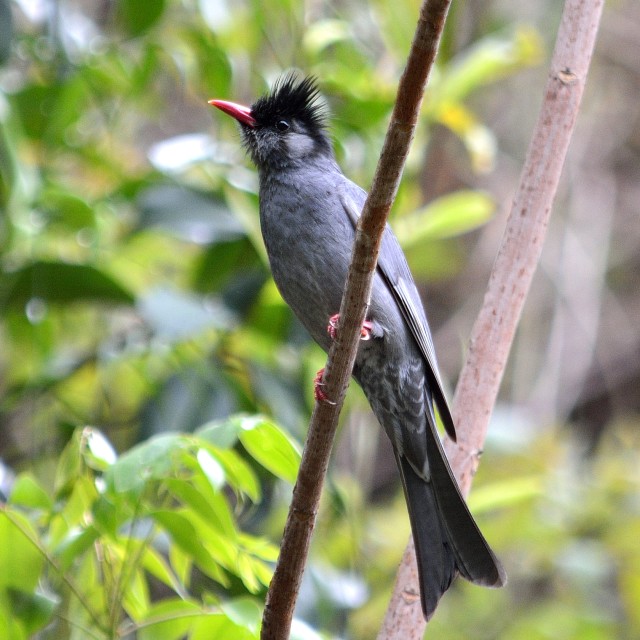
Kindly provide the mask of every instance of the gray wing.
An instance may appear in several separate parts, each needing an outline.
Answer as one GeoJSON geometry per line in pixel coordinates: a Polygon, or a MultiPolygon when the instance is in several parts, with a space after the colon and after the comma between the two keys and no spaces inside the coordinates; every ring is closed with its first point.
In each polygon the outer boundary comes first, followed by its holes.
{"type": "MultiPolygon", "coordinates": [[[[455,442],[456,438],[455,427],[440,377],[432,338],[421,300],[403,252],[391,228],[387,225],[382,238],[377,268],[390,289],[415,340],[427,364],[427,375],[428,385],[447,433],[455,442]]],[[[352,222],[355,229],[367,194],[355,184],[345,179],[346,187],[341,196],[341,201],[345,211],[352,222]]]]}

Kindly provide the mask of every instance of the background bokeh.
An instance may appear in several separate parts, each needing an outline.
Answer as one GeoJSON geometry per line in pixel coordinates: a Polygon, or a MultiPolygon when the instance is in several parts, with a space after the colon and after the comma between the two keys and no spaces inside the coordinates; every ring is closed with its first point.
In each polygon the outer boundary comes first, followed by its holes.
{"type": "MultiPolygon", "coordinates": [[[[11,509],[0,530],[0,636],[12,638],[253,637],[291,489],[290,469],[311,412],[313,374],[325,361],[281,300],[270,278],[258,224],[255,172],[244,156],[234,122],[206,104],[213,97],[249,103],[291,67],[316,76],[326,99],[336,153],[346,175],[366,188],[371,179],[418,12],[417,0],[325,2],[280,0],[0,0],[0,489],[11,509]],[[184,481],[226,514],[206,559],[188,538],[214,516],[178,482],[184,481]],[[221,614],[192,627],[171,627],[168,619],[188,605],[189,616],[210,607],[221,614]],[[132,474],[149,468],[147,492],[132,474]],[[127,564],[140,568],[130,582],[120,573],[127,564]],[[166,627],[142,625],[166,613],[166,627]],[[111,580],[106,579],[104,552],[109,551],[111,580]],[[175,436],[203,428],[191,441],[175,436]]],[[[541,263],[522,318],[470,501],[483,530],[505,564],[511,582],[503,591],[486,591],[458,581],[443,600],[427,634],[434,638],[640,638],[640,224],[640,37],[640,4],[621,0],[605,7],[597,49],[554,210],[541,263]]],[[[454,2],[392,219],[426,303],[444,379],[452,391],[482,298],[542,96],[561,2],[454,2]]],[[[380,624],[409,527],[390,448],[355,384],[349,394],[297,613],[299,638],[372,638],[380,624]]]]}

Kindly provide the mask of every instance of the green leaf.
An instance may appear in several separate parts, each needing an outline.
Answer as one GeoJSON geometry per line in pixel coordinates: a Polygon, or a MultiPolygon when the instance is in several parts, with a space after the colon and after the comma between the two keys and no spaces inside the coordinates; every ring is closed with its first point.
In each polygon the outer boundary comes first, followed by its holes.
{"type": "Polygon", "coordinates": [[[61,85],[55,84],[46,85],[36,84],[29,84],[10,98],[21,120],[24,131],[29,137],[40,140],[45,140],[50,119],[43,117],[43,113],[49,113],[54,110],[62,89],[61,85]]]}
{"type": "Polygon", "coordinates": [[[49,532],[50,536],[50,542],[55,545],[65,538],[73,528],[84,526],[91,511],[99,496],[94,479],[88,475],[80,475],[70,488],[70,492],[64,492],[60,500],[62,507],[55,515],[51,523],[49,532]]]}
{"type": "Polygon", "coordinates": [[[174,590],[178,594],[183,595],[185,591],[184,586],[170,568],[162,554],[155,550],[153,547],[145,546],[142,556],[142,567],[153,576],[160,581],[174,590]]]}
{"type": "Polygon", "coordinates": [[[165,479],[173,468],[176,453],[184,449],[186,445],[185,437],[179,434],[170,433],[154,437],[138,445],[124,454],[110,467],[105,475],[108,485],[117,493],[140,492],[149,480],[165,479]]]}
{"type": "Polygon", "coordinates": [[[237,436],[245,448],[252,457],[275,475],[291,482],[295,481],[300,459],[300,454],[296,444],[285,432],[272,422],[261,416],[254,416],[236,415],[222,422],[210,423],[197,432],[200,437],[215,442],[232,443],[237,436]]]}
{"type": "Polygon", "coordinates": [[[95,503],[92,510],[93,522],[101,534],[107,534],[115,539],[118,528],[121,523],[118,516],[120,515],[116,506],[106,495],[102,494],[95,503]]]}
{"type": "Polygon", "coordinates": [[[242,428],[239,434],[240,440],[251,456],[263,466],[275,475],[292,483],[295,481],[300,461],[300,452],[292,439],[281,429],[272,422],[260,417],[242,419],[242,428]]]}
{"type": "Polygon", "coordinates": [[[67,570],[72,564],[88,550],[91,549],[94,543],[100,536],[98,530],[92,525],[84,529],[73,527],[55,548],[54,554],[63,570],[67,570]]]}
{"type": "MultiPolygon", "coordinates": [[[[22,620],[29,637],[31,637],[38,631],[46,626],[51,620],[54,612],[59,604],[59,599],[53,595],[49,595],[37,592],[29,593],[12,589],[8,589],[8,599],[11,604],[11,618],[22,620]]],[[[12,635],[0,636],[14,639],[16,636],[12,635]]]]}
{"type": "Polygon", "coordinates": [[[190,640],[213,640],[222,639],[245,640],[258,640],[258,633],[236,624],[224,613],[219,613],[203,617],[199,617],[195,622],[190,640]]]}
{"type": "Polygon", "coordinates": [[[216,450],[216,458],[223,466],[227,482],[236,493],[241,493],[247,496],[255,503],[259,502],[261,495],[261,490],[259,481],[255,473],[249,465],[235,450],[216,450]]]}
{"type": "Polygon", "coordinates": [[[421,244],[426,240],[440,239],[458,235],[472,230],[487,222],[491,217],[495,208],[495,203],[489,195],[483,192],[475,191],[460,191],[438,198],[422,209],[394,220],[393,225],[394,231],[401,245],[406,248],[421,244]]]}
{"type": "Polygon", "coordinates": [[[56,470],[54,481],[54,490],[57,495],[63,494],[72,491],[75,484],[82,472],[81,450],[82,446],[82,428],[78,428],[74,432],[60,455],[56,470]]]}
{"type": "Polygon", "coordinates": [[[14,613],[12,604],[9,598],[0,598],[0,638],[9,638],[12,640],[27,640],[33,636],[27,633],[24,623],[14,613]]]}
{"type": "Polygon", "coordinates": [[[174,497],[179,499],[204,521],[228,538],[235,538],[237,534],[231,512],[223,495],[219,493],[210,493],[205,496],[198,489],[195,483],[187,482],[177,479],[167,479],[165,484],[174,497]]]}
{"type": "Polygon", "coordinates": [[[176,545],[170,545],[168,552],[171,567],[177,576],[180,583],[186,587],[188,587],[191,579],[193,562],[192,556],[176,545]]]}
{"type": "Polygon", "coordinates": [[[165,9],[165,0],[119,0],[116,4],[116,9],[117,21],[129,36],[134,37],[141,35],[150,28],[158,21],[165,9]]]}
{"type": "Polygon", "coordinates": [[[238,420],[232,418],[227,419],[218,420],[207,423],[198,429],[196,433],[199,437],[209,442],[219,448],[225,449],[229,449],[235,445],[238,440],[240,426],[238,420]]]}
{"type": "Polygon", "coordinates": [[[446,103],[459,102],[479,87],[496,81],[518,69],[540,63],[544,50],[544,44],[539,34],[531,28],[524,27],[519,29],[513,34],[506,37],[487,36],[462,52],[443,70],[438,80],[430,86],[428,99],[424,101],[428,112],[436,112],[446,103]]]}
{"type": "Polygon", "coordinates": [[[254,599],[246,597],[242,597],[222,603],[221,606],[222,611],[236,624],[257,633],[260,624],[261,616],[261,610],[257,603],[254,599]]]}
{"type": "Polygon", "coordinates": [[[34,476],[29,473],[23,473],[18,476],[12,488],[9,500],[9,504],[37,509],[50,510],[52,506],[51,499],[44,489],[40,486],[34,476]]]}
{"type": "Polygon", "coordinates": [[[197,618],[203,614],[202,608],[190,601],[172,598],[174,599],[165,599],[160,602],[151,605],[143,619],[139,621],[139,627],[136,636],[139,640],[177,640],[187,637],[197,618]]]}
{"type": "Polygon", "coordinates": [[[126,583],[123,585],[122,598],[122,606],[132,620],[137,621],[141,620],[145,616],[149,609],[150,600],[149,597],[149,589],[144,574],[137,566],[132,569],[127,567],[129,558],[125,558],[125,561],[119,572],[125,572],[127,577],[126,583]]]}
{"type": "Polygon", "coordinates": [[[160,510],[150,514],[153,518],[171,537],[180,548],[192,557],[194,561],[205,573],[218,582],[224,585],[228,584],[228,579],[223,570],[214,560],[212,556],[205,546],[194,525],[184,514],[176,511],[160,510]]]}
{"type": "Polygon", "coordinates": [[[64,225],[68,230],[72,231],[95,226],[96,221],[93,209],[87,202],[75,194],[64,191],[62,189],[53,187],[43,191],[40,197],[40,205],[47,213],[51,221],[64,225]]]}
{"type": "Polygon", "coordinates": [[[248,552],[257,557],[268,561],[273,562],[277,559],[279,552],[279,548],[268,540],[263,538],[241,533],[240,536],[240,541],[243,548],[248,552]]]}
{"type": "Polygon", "coordinates": [[[131,305],[134,301],[134,295],[105,273],[92,266],[57,262],[37,261],[10,273],[1,273],[0,278],[0,309],[7,306],[22,307],[29,301],[35,298],[52,303],[69,303],[81,301],[92,301],[131,305]]]}
{"type": "Polygon", "coordinates": [[[507,481],[490,483],[482,486],[472,492],[469,499],[469,504],[475,514],[492,509],[512,506],[539,496],[543,492],[544,482],[542,476],[527,476],[519,478],[512,478],[507,481]]]}
{"type": "Polygon", "coordinates": [[[33,591],[39,582],[44,565],[44,555],[39,551],[36,542],[39,537],[29,521],[17,512],[5,506],[0,512],[0,588],[11,588],[28,593],[33,591]]]}

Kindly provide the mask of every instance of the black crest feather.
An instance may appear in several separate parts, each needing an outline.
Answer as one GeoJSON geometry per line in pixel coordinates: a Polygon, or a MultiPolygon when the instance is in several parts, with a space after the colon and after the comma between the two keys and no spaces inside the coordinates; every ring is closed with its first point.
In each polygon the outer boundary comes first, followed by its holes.
{"type": "Polygon", "coordinates": [[[316,79],[311,76],[300,79],[294,71],[283,76],[278,79],[269,93],[259,98],[251,107],[251,114],[257,121],[259,125],[266,126],[273,125],[279,120],[296,118],[307,126],[310,131],[321,133],[326,127],[326,115],[322,105],[318,103],[319,93],[316,79]]]}

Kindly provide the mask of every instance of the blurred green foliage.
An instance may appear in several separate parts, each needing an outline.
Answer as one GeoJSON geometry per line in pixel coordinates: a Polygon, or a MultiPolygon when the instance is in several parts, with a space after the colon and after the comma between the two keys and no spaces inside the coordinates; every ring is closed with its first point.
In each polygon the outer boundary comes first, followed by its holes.
{"type": "MultiPolygon", "coordinates": [[[[117,638],[135,632],[139,638],[254,638],[298,458],[292,438],[302,441],[310,409],[312,374],[324,361],[285,306],[270,279],[258,224],[255,175],[244,159],[232,121],[212,114],[205,101],[213,96],[251,103],[285,69],[296,67],[319,78],[330,107],[336,152],[349,177],[366,187],[374,169],[417,14],[417,1],[304,5],[286,0],[171,2],[134,0],[32,3],[0,1],[0,457],[20,473],[0,519],[0,638],[117,638]]],[[[478,482],[492,517],[481,523],[512,571],[512,587],[497,594],[458,584],[444,600],[429,633],[435,637],[628,638],[640,625],[632,603],[638,599],[637,502],[631,497],[639,466],[613,446],[602,475],[557,477],[571,450],[535,440],[541,463],[528,469],[513,451],[494,456],[494,475],[482,468],[478,482]],[[627,513],[605,530],[613,499],[630,501],[627,513]]],[[[454,276],[465,260],[460,235],[485,223],[496,209],[491,194],[462,185],[427,203],[422,185],[424,154],[435,126],[448,128],[457,138],[474,172],[492,168],[498,144],[470,102],[473,94],[543,59],[542,39],[529,26],[490,28],[464,47],[456,48],[454,9],[424,107],[393,217],[417,278],[425,280],[454,276]]],[[[338,471],[330,479],[294,635],[299,638],[333,637],[372,638],[409,528],[401,497],[371,509],[365,491],[338,471]]],[[[348,408],[362,409],[362,397],[352,392],[348,408]]]]}
{"type": "Polygon", "coordinates": [[[254,638],[261,614],[257,603],[247,598],[267,586],[278,547],[263,538],[239,531],[233,513],[233,503],[259,502],[261,489],[257,475],[233,448],[239,442],[276,476],[290,481],[294,479],[299,458],[298,448],[270,421],[257,417],[236,416],[224,422],[206,425],[193,435],[169,433],[150,438],[118,457],[100,431],[87,427],[76,431],[59,459],[52,498],[29,472],[16,479],[9,504],[0,515],[4,545],[0,563],[1,572],[0,629],[3,638],[24,639],[50,622],[54,612],[61,622],[56,630],[57,637],[79,638],[134,637],[146,638],[213,637],[254,638]],[[44,577],[52,591],[44,592],[37,587],[44,577]],[[242,621],[229,612],[242,609],[242,621]],[[220,604],[220,589],[227,596],[220,604]],[[206,597],[196,597],[206,587],[206,597]]]}

